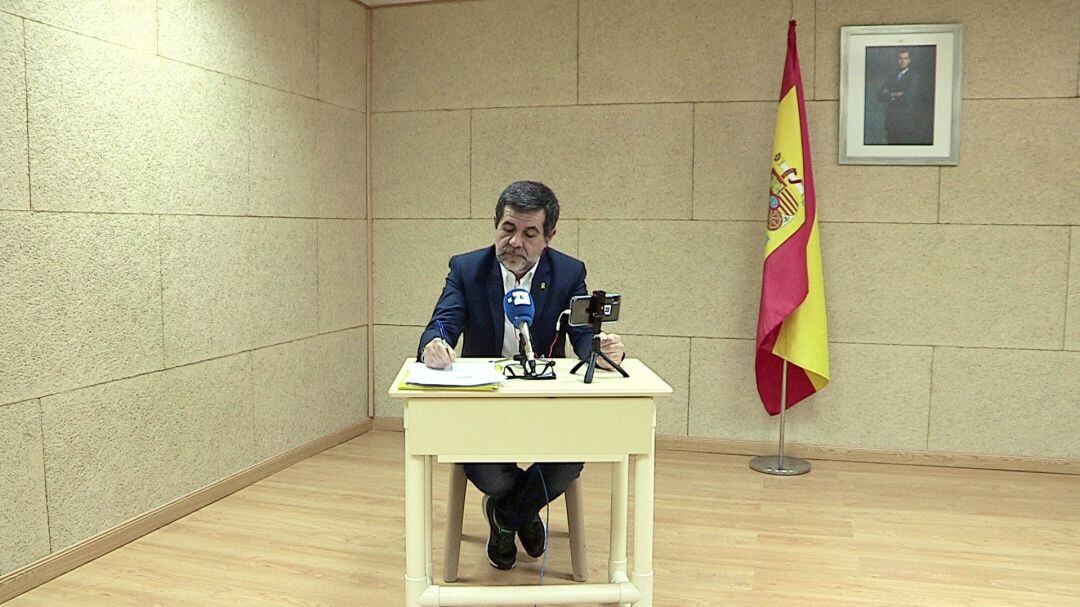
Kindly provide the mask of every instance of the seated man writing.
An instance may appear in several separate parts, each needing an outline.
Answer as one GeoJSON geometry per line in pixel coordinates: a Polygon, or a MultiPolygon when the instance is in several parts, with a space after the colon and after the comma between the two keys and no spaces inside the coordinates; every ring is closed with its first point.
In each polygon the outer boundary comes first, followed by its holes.
{"type": "MultiPolygon", "coordinates": [[[[463,357],[508,357],[518,353],[518,341],[509,319],[504,315],[503,296],[514,288],[526,289],[532,295],[535,311],[531,334],[539,354],[565,358],[565,336],[555,330],[558,317],[569,308],[571,296],[587,295],[585,263],[548,247],[556,232],[560,205],[554,193],[540,182],[520,181],[510,184],[499,197],[494,212],[495,233],[493,246],[451,257],[446,282],[431,319],[420,340],[418,355],[429,368],[447,368],[455,359],[454,346],[464,332],[463,357]],[[446,342],[440,336],[440,326],[445,333],[446,342]]],[[[581,472],[583,463],[535,463],[524,471],[514,463],[464,464],[465,474],[484,495],[483,508],[491,530],[486,551],[492,567],[510,570],[516,562],[515,534],[530,557],[538,557],[546,551],[544,527],[538,514],[546,504],[558,497],[581,472]]],[[[568,327],[566,331],[579,359],[589,355],[592,335],[587,327],[568,327]]],[[[600,334],[602,351],[618,363],[625,357],[625,348],[617,334],[600,334]]]]}

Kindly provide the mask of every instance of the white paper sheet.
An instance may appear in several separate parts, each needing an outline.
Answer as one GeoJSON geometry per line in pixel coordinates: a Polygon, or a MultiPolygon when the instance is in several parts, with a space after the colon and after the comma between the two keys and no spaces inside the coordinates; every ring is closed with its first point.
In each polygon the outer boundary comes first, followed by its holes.
{"type": "Polygon", "coordinates": [[[452,365],[452,369],[441,370],[428,368],[422,363],[418,362],[413,364],[409,370],[405,380],[407,384],[436,386],[477,386],[502,383],[504,376],[496,370],[494,364],[486,362],[469,362],[457,361],[452,365]]]}

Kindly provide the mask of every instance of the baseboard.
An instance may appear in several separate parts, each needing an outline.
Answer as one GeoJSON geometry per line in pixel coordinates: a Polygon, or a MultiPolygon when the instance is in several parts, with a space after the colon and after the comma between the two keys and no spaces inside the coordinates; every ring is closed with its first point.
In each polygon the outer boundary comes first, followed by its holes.
{"type": "Polygon", "coordinates": [[[277,472],[332,447],[370,431],[373,427],[373,420],[368,419],[331,433],[277,456],[254,465],[235,474],[139,516],[93,537],[20,568],[0,578],[0,604],[5,602],[42,584],[97,558],[277,472]]]}
{"type": "Polygon", "coordinates": [[[383,431],[404,432],[403,419],[394,417],[375,417],[373,420],[373,429],[379,431],[383,431]]]}
{"type": "MultiPolygon", "coordinates": [[[[785,446],[785,454],[811,460],[849,461],[854,462],[986,469],[1080,475],[1080,460],[1069,459],[1036,458],[982,454],[969,454],[945,452],[886,450],[790,444],[785,446]]],[[[657,436],[656,443],[657,449],[748,456],[777,454],[778,446],[776,442],[746,441],[674,436],[657,436]]],[[[376,417],[373,421],[373,430],[403,432],[402,418],[376,417]]]]}
{"type": "MultiPolygon", "coordinates": [[[[1001,470],[1080,475],[1080,460],[1024,457],[984,454],[970,454],[946,452],[890,450],[790,444],[785,446],[785,454],[810,460],[826,460],[855,462],[1001,470]]],[[[727,440],[704,438],[663,436],[656,439],[657,449],[751,456],[778,454],[778,444],[774,442],[727,440]]]]}

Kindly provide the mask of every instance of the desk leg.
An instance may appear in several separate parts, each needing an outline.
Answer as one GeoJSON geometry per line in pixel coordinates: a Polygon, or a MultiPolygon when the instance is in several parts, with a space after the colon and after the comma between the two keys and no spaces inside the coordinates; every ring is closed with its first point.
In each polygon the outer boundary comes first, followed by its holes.
{"type": "Polygon", "coordinates": [[[406,544],[405,599],[406,607],[416,607],[420,596],[430,583],[425,571],[428,548],[425,544],[427,536],[424,526],[425,518],[425,506],[423,502],[426,494],[424,486],[426,462],[427,456],[414,455],[409,452],[408,435],[406,436],[405,475],[405,522],[406,544]]]}
{"type": "Polygon", "coordinates": [[[654,460],[655,446],[650,453],[635,455],[635,510],[634,533],[634,559],[631,581],[642,594],[642,599],[634,607],[652,607],[653,585],[653,565],[652,561],[653,545],[654,468],[654,460]]]}
{"type": "Polygon", "coordinates": [[[426,560],[426,575],[429,580],[433,580],[433,556],[432,525],[432,496],[433,456],[425,457],[424,484],[424,515],[425,520],[424,525],[425,532],[426,560]]]}
{"type": "Polygon", "coordinates": [[[612,464],[610,531],[608,582],[616,582],[616,573],[625,576],[627,569],[627,518],[628,496],[628,473],[629,469],[627,458],[612,464]]]}

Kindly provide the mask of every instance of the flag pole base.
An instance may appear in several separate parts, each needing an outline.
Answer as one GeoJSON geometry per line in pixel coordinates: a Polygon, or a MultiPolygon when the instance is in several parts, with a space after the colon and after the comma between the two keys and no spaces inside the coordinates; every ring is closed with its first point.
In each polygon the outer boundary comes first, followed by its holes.
{"type": "Polygon", "coordinates": [[[761,473],[780,476],[792,476],[804,474],[809,472],[811,468],[810,463],[806,460],[800,458],[785,456],[781,463],[780,456],[758,456],[751,459],[750,464],[750,468],[761,473]]]}

